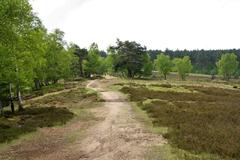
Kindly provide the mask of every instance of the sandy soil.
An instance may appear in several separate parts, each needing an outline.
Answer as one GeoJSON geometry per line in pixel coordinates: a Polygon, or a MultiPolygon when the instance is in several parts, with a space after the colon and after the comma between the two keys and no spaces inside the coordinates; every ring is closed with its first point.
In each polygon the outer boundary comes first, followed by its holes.
{"type": "Polygon", "coordinates": [[[24,143],[12,148],[8,151],[0,154],[0,159],[9,159],[34,160],[143,160],[145,151],[152,145],[162,145],[166,142],[161,136],[150,133],[146,130],[142,124],[137,121],[129,103],[125,99],[121,93],[114,91],[109,91],[105,87],[105,82],[98,80],[91,81],[91,82],[86,86],[100,92],[102,97],[107,102],[104,102],[104,106],[93,110],[97,117],[101,117],[103,120],[88,128],[84,138],[80,138],[70,145],[64,145],[65,143],[61,141],[61,137],[67,134],[67,130],[78,129],[85,125],[80,122],[76,122],[70,126],[66,127],[69,129],[59,129],[54,131],[57,136],[50,136],[46,133],[53,129],[46,129],[44,136],[46,137],[40,141],[32,142],[31,145],[46,144],[41,147],[37,147],[37,150],[33,148],[29,148],[27,144],[30,142],[24,143]],[[53,144],[47,142],[57,143],[53,147],[49,147],[53,144]],[[52,142],[51,138],[55,139],[52,142]],[[53,138],[58,137],[58,139],[53,138]]]}
{"type": "Polygon", "coordinates": [[[87,138],[83,140],[79,146],[84,154],[84,159],[89,160],[140,160],[144,159],[144,153],[149,146],[156,145],[161,145],[165,143],[165,140],[161,136],[149,133],[135,118],[134,114],[129,103],[125,100],[124,96],[120,93],[115,91],[106,91],[106,89],[102,83],[98,81],[93,81],[87,86],[101,92],[102,97],[106,102],[104,103],[104,107],[107,111],[106,117],[104,121],[90,129],[87,138]]]}

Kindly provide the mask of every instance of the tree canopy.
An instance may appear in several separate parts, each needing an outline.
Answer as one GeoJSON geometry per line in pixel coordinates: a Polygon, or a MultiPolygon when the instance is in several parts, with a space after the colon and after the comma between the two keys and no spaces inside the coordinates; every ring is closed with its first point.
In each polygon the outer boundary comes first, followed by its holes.
{"type": "Polygon", "coordinates": [[[127,76],[131,78],[141,75],[143,66],[144,66],[144,56],[146,53],[146,47],[141,46],[140,44],[133,41],[121,41],[118,39],[116,43],[116,46],[111,46],[110,49],[111,50],[116,54],[116,60],[114,66],[115,66],[115,70],[118,71],[126,72],[127,76]]]}
{"type": "Polygon", "coordinates": [[[101,63],[100,52],[98,48],[98,45],[95,43],[94,43],[90,46],[89,51],[89,52],[87,56],[86,61],[85,59],[83,63],[84,73],[88,76],[86,77],[90,77],[92,75],[100,74],[101,73],[101,69],[102,65],[101,63]]]}
{"type": "Polygon", "coordinates": [[[52,33],[48,33],[41,21],[34,13],[31,6],[27,0],[5,0],[1,1],[0,10],[0,19],[1,23],[0,28],[0,68],[1,66],[0,75],[0,84],[4,83],[11,84],[18,99],[19,109],[22,109],[22,103],[21,92],[33,87],[35,83],[35,89],[40,89],[43,85],[47,85],[50,83],[55,83],[60,79],[65,79],[73,76],[71,69],[72,64],[74,61],[74,54],[68,49],[67,44],[64,40],[64,34],[61,30],[57,29],[52,33]]]}
{"type": "Polygon", "coordinates": [[[222,74],[224,78],[228,80],[236,73],[239,63],[237,60],[237,56],[233,53],[230,53],[222,55],[220,60],[217,63],[218,72],[221,76],[222,74]]]}
{"type": "Polygon", "coordinates": [[[192,69],[192,66],[190,58],[187,56],[186,56],[182,58],[176,58],[173,60],[175,65],[175,68],[179,75],[179,77],[183,80],[185,80],[187,75],[189,74],[187,73],[190,73],[192,69]]]}
{"type": "Polygon", "coordinates": [[[162,76],[163,74],[165,81],[167,77],[167,73],[168,75],[172,69],[173,65],[172,60],[171,62],[170,56],[162,54],[160,54],[159,56],[158,54],[156,61],[155,59],[155,64],[156,68],[159,72],[162,76]]]}

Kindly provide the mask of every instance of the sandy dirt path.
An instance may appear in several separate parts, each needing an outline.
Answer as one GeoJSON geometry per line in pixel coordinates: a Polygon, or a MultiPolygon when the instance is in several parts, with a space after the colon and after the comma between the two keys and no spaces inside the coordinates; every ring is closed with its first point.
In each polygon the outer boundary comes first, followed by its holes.
{"type": "Polygon", "coordinates": [[[68,130],[79,128],[81,128],[82,122],[77,122],[64,128],[51,129],[43,129],[45,130],[53,132],[57,134],[58,142],[55,147],[48,148],[54,140],[52,142],[51,137],[46,134],[39,140],[34,140],[30,142],[31,145],[42,145],[41,149],[38,147],[36,148],[30,147],[29,142],[21,144],[2,154],[3,156],[0,155],[0,159],[2,158],[10,160],[12,159],[31,160],[143,160],[145,151],[152,145],[161,145],[165,144],[165,140],[161,136],[150,133],[141,123],[137,121],[130,105],[127,101],[123,94],[116,91],[112,91],[105,88],[106,84],[100,80],[91,81],[91,82],[86,86],[99,92],[105,101],[103,107],[99,107],[93,111],[94,114],[102,119],[94,125],[87,128],[84,139],[82,138],[69,145],[65,145],[65,143],[61,141],[68,132],[68,130]],[[43,144],[47,143],[47,145],[43,144]]]}
{"type": "Polygon", "coordinates": [[[140,160],[144,159],[144,154],[148,147],[155,145],[161,145],[165,143],[165,140],[161,136],[149,133],[136,119],[130,105],[121,93],[114,91],[107,91],[106,88],[102,88],[102,85],[100,81],[93,81],[87,86],[98,91],[101,93],[102,97],[105,101],[104,106],[107,112],[105,120],[101,123],[95,126],[89,130],[88,137],[82,141],[81,145],[79,146],[84,154],[85,160],[140,160]]]}

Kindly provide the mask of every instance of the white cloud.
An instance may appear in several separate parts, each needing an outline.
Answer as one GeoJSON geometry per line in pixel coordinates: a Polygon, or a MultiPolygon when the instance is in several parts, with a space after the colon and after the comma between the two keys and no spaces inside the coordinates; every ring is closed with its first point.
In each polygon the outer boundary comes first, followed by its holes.
{"type": "Polygon", "coordinates": [[[63,30],[66,34],[66,40],[75,42],[82,47],[87,47],[93,42],[97,42],[102,49],[106,49],[107,46],[114,43],[117,37],[123,40],[134,40],[143,44],[152,49],[163,49],[167,48],[176,49],[208,49],[239,48],[240,42],[240,23],[239,19],[240,11],[240,1],[236,0],[36,0],[32,0],[33,7],[49,30],[57,27],[63,30]]]}

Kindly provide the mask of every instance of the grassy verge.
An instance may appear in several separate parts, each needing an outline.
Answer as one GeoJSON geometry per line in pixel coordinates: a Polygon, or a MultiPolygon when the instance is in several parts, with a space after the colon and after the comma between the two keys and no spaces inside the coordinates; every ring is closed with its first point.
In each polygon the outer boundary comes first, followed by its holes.
{"type": "MultiPolygon", "coordinates": [[[[240,132],[239,124],[240,120],[239,116],[240,110],[238,103],[240,99],[240,90],[235,89],[227,89],[209,86],[192,86],[182,85],[178,86],[166,85],[148,85],[136,83],[125,84],[116,84],[122,87],[121,91],[129,95],[130,100],[138,104],[138,107],[134,107],[138,116],[142,118],[142,121],[145,121],[150,128],[156,128],[152,131],[163,134],[163,136],[169,140],[169,145],[161,147],[153,147],[149,155],[155,156],[160,155],[158,159],[181,159],[197,160],[234,159],[240,159],[240,140],[239,136],[240,132]]],[[[149,159],[157,159],[153,157],[149,159]]]]}

